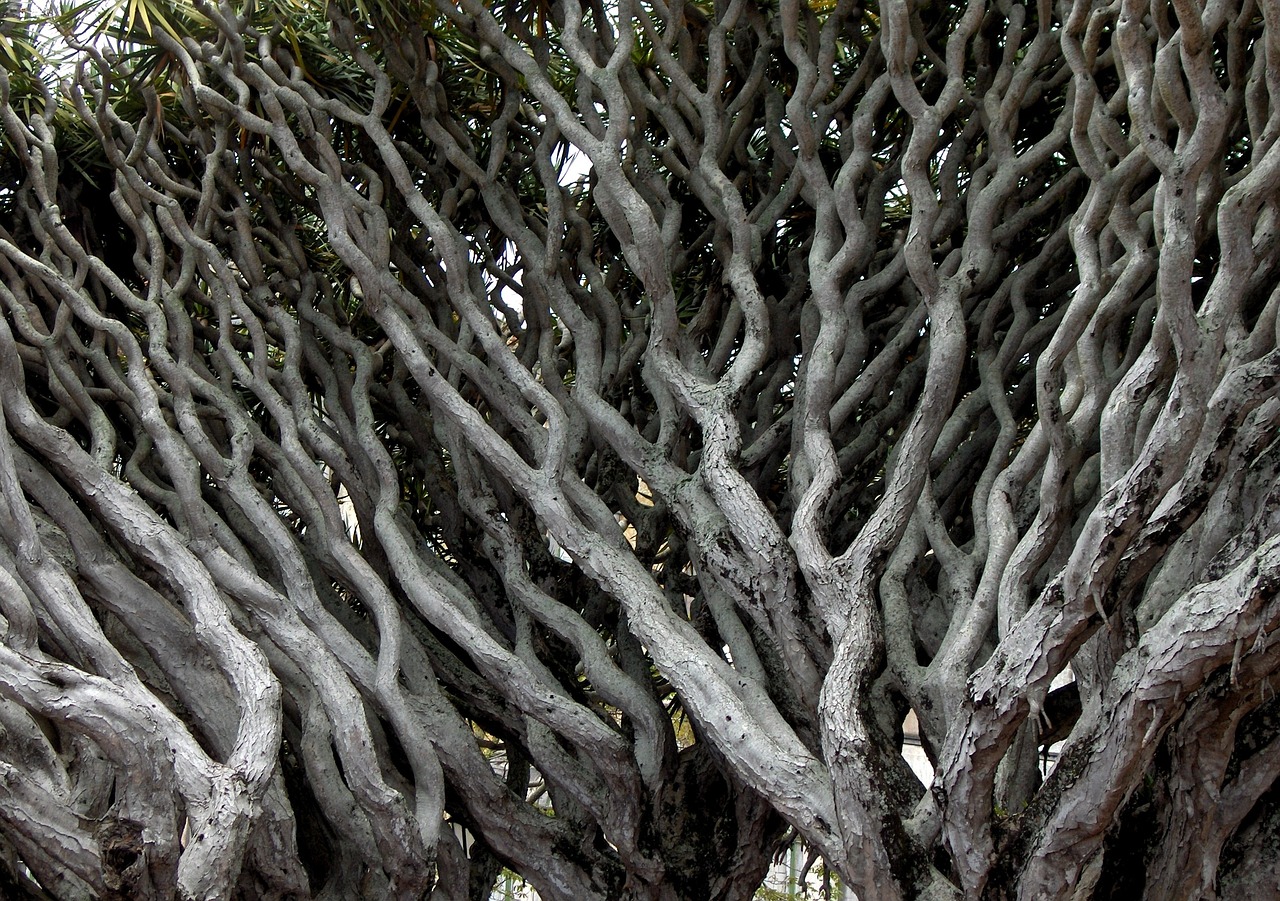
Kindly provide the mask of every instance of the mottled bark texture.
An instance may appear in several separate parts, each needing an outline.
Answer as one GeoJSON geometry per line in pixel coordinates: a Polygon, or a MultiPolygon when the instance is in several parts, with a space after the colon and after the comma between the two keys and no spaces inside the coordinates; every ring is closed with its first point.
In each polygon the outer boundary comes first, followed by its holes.
{"type": "Polygon", "coordinates": [[[0,50],[0,892],[64,899],[480,899],[508,867],[549,900],[748,901],[786,836],[796,835],[863,900],[1280,897],[1280,442],[1280,277],[1280,5],[1270,0],[887,0],[283,1],[245,6],[136,0],[95,22],[84,12],[34,28],[11,3],[0,50]],[[903,723],[914,710],[937,778],[923,786],[902,761],[903,723]],[[70,46],[55,65],[37,54],[59,27],[70,46]],[[1049,778],[1038,767],[1046,743],[1066,741],[1049,778]]]}

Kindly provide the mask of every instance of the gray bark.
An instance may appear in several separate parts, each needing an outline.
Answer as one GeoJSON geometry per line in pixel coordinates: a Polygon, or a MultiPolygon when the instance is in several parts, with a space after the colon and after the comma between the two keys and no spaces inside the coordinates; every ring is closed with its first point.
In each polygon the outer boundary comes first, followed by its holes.
{"type": "Polygon", "coordinates": [[[483,899],[506,867],[548,899],[749,899],[787,836],[803,841],[861,899],[1205,898],[1276,894],[1280,622],[1280,290],[1280,11],[1260,1],[812,2],[302,3],[256,9],[180,4],[93,23],[62,20],[71,47],[59,64],[37,58],[43,32],[10,15],[0,30],[0,888],[59,898],[483,899]],[[923,785],[901,758],[910,711],[937,774],[923,785]],[[1046,780],[1040,754],[1062,740],[1061,757],[1046,780]]]}

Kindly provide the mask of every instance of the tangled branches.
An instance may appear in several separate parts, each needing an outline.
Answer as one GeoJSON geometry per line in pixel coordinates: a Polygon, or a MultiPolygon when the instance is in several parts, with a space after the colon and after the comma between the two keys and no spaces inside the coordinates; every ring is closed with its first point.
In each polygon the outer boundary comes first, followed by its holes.
{"type": "Polygon", "coordinates": [[[646,2],[177,6],[138,0],[53,71],[6,25],[0,137],[0,496],[0,867],[13,890],[62,898],[484,898],[505,866],[550,898],[749,899],[785,837],[797,835],[863,898],[1193,896],[1278,876],[1256,857],[1280,829],[1275,742],[1280,490],[1276,266],[1280,160],[1280,12],[1257,0],[1051,3],[646,2]],[[927,788],[900,758],[909,713],[937,773],[927,788]],[[1040,752],[1066,738],[1059,766],[1042,780],[1040,752]]]}

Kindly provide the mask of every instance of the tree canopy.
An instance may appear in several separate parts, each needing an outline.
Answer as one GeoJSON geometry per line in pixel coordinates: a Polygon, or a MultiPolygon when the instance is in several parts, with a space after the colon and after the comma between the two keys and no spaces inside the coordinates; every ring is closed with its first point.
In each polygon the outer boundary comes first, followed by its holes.
{"type": "Polygon", "coordinates": [[[441,0],[133,0],[47,7],[9,2],[0,19],[0,895],[53,899],[485,899],[505,867],[547,899],[749,900],[780,847],[799,839],[862,900],[1265,897],[1280,892],[1280,640],[1280,349],[1280,5],[1266,0],[441,0]],[[923,785],[900,756],[910,714],[937,775],[923,785]]]}

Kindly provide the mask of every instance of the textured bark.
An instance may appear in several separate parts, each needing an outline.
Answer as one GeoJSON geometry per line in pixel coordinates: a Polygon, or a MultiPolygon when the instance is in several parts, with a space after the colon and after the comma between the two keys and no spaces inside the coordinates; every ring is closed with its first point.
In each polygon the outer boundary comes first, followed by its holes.
{"type": "Polygon", "coordinates": [[[748,901],[788,837],[801,841],[861,899],[1229,898],[1279,896],[1280,441],[1280,6],[1261,0],[754,2],[282,2],[247,8],[139,0],[99,19],[26,24],[15,5],[0,25],[0,893],[64,899],[484,899],[507,867],[549,900],[748,901]],[[922,785],[900,756],[911,712],[937,775],[922,785]],[[38,54],[56,28],[69,38],[58,61],[38,54]],[[1041,776],[1042,752],[1062,741],[1052,774],[1041,776]]]}

